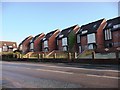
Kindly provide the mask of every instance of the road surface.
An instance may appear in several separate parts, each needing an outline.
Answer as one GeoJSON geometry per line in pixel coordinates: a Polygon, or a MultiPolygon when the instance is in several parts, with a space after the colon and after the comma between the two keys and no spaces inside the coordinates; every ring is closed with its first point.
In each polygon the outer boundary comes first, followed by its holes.
{"type": "MultiPolygon", "coordinates": [[[[75,65],[54,64],[48,63],[33,63],[15,62],[1,62],[2,68],[2,87],[5,88],[118,88],[118,81],[119,77],[118,74],[120,71],[116,70],[118,69],[106,68],[95,68],[97,67],[90,68],[93,66],[86,65],[79,65],[82,67],[75,67],[75,65]]],[[[98,67],[100,67],[99,65],[98,67]]]]}

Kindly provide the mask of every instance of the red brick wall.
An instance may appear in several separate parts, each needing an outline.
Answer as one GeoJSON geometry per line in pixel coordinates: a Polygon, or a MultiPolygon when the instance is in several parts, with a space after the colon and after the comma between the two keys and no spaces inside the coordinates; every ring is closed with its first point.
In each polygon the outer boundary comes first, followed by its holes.
{"type": "Polygon", "coordinates": [[[61,30],[57,30],[49,39],[48,45],[49,47],[49,51],[52,51],[56,49],[56,44],[55,40],[56,42],[56,37],[60,31],[61,30]]]}
{"type": "Polygon", "coordinates": [[[58,41],[58,50],[62,51],[63,50],[62,43],[62,39],[61,39],[59,40],[58,41]]]}
{"type": "Polygon", "coordinates": [[[96,40],[98,47],[97,45],[97,49],[102,48],[104,48],[104,37],[103,30],[106,24],[106,20],[103,20],[103,21],[99,27],[97,31],[97,35],[96,33],[97,37],[96,35],[96,40]]]}
{"type": "Polygon", "coordinates": [[[27,53],[29,49],[29,44],[30,40],[34,37],[30,36],[28,39],[23,42],[22,47],[22,51],[23,53],[27,53]]]}
{"type": "Polygon", "coordinates": [[[87,45],[87,35],[83,36],[81,36],[81,46],[84,47],[87,45]]]}
{"type": "MultiPolygon", "coordinates": [[[[113,37],[112,42],[115,43],[120,42],[120,30],[116,30],[118,31],[113,31],[112,34],[112,39],[113,37]]],[[[114,44],[114,47],[118,47],[118,45],[114,44]]]]}
{"type": "Polygon", "coordinates": [[[41,40],[42,39],[44,38],[45,34],[42,33],[34,42],[34,50],[40,52],[38,51],[42,51],[40,46],[41,40]]]}

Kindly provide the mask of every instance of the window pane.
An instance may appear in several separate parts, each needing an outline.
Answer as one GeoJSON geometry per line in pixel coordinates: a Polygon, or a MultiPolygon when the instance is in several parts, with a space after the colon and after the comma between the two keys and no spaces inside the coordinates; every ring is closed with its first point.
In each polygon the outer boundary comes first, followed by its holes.
{"type": "Polygon", "coordinates": [[[88,47],[88,49],[93,49],[93,44],[90,44],[88,47]]]}
{"type": "Polygon", "coordinates": [[[95,43],[96,42],[95,39],[95,33],[91,33],[93,34],[89,34],[87,35],[88,43],[95,43]]]}
{"type": "Polygon", "coordinates": [[[30,49],[34,49],[34,43],[31,43],[30,45],[30,49]]]}
{"type": "Polygon", "coordinates": [[[80,43],[80,35],[77,35],[77,43],[80,43]]]}
{"type": "Polygon", "coordinates": [[[63,47],[63,51],[67,51],[67,47],[63,47]]]}
{"type": "Polygon", "coordinates": [[[109,32],[110,36],[109,34],[111,40],[112,38],[111,29],[109,29],[109,32]]]}
{"type": "Polygon", "coordinates": [[[105,40],[107,40],[107,30],[105,30],[105,40]]]}
{"type": "Polygon", "coordinates": [[[62,46],[68,45],[67,44],[67,38],[62,38],[62,46]]]}
{"type": "Polygon", "coordinates": [[[7,51],[7,49],[8,51],[7,46],[3,46],[3,51],[7,51]]]}
{"type": "Polygon", "coordinates": [[[47,47],[48,47],[48,41],[44,41],[44,48],[47,47]]]}

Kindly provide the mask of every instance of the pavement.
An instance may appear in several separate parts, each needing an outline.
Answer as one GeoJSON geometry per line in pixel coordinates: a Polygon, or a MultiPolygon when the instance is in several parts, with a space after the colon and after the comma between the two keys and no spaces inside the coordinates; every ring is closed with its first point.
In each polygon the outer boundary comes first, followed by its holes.
{"type": "Polygon", "coordinates": [[[120,78],[118,67],[117,65],[101,65],[83,64],[76,64],[54,63],[36,63],[18,62],[8,62],[2,61],[1,63],[0,61],[2,68],[2,88],[118,88],[118,82],[120,78]]]}

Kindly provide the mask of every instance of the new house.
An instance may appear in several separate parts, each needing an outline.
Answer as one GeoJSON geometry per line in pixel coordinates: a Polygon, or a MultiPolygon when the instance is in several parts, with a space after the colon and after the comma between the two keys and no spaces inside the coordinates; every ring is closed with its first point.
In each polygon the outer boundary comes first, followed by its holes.
{"type": "Polygon", "coordinates": [[[75,45],[76,37],[75,39],[76,35],[75,37],[77,31],[79,30],[79,26],[77,25],[73,25],[75,26],[72,26],[62,30],[59,34],[56,39],[57,45],[57,50],[62,51],[66,51],[75,52],[75,45]]]}
{"type": "Polygon", "coordinates": [[[42,33],[40,34],[39,34],[34,37],[30,40],[30,51],[34,52],[38,52],[42,51],[42,46],[41,41],[44,37],[45,35],[46,34],[42,33]]]}
{"type": "Polygon", "coordinates": [[[16,50],[17,50],[17,46],[16,42],[6,41],[0,41],[0,52],[12,52],[16,50]]]}
{"type": "Polygon", "coordinates": [[[76,36],[77,36],[77,42],[76,40],[77,44],[77,51],[80,53],[84,51],[85,50],[90,49],[94,50],[92,49],[99,49],[104,48],[104,37],[103,30],[106,24],[106,20],[104,19],[100,19],[100,20],[86,24],[87,25],[82,25],[76,36]]]}
{"type": "Polygon", "coordinates": [[[58,28],[57,30],[53,31],[50,32],[45,35],[45,37],[41,40],[42,44],[42,51],[47,52],[49,51],[50,52],[56,49],[56,37],[60,31],[58,28]]]}
{"type": "Polygon", "coordinates": [[[103,34],[104,32],[104,39],[105,43],[104,41],[105,45],[105,48],[111,48],[115,51],[119,46],[120,48],[120,17],[117,17],[109,20],[107,20],[107,24],[105,28],[103,34]]]}
{"type": "Polygon", "coordinates": [[[26,38],[19,44],[18,49],[20,51],[25,54],[25,53],[29,52],[30,44],[30,40],[34,37],[31,36],[29,36],[26,38]]]}

